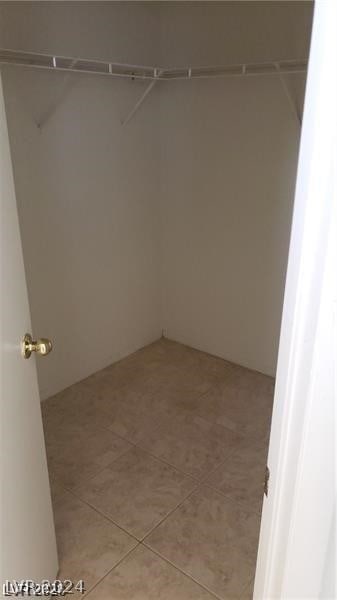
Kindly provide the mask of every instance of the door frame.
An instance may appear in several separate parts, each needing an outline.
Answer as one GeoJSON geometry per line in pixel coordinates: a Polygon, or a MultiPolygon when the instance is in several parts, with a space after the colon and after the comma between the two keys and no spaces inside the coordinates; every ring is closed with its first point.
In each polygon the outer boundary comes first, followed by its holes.
{"type": "MultiPolygon", "coordinates": [[[[337,255],[335,246],[336,226],[336,168],[332,165],[336,157],[336,108],[337,0],[316,0],[300,148],[292,228],[282,321],[268,464],[270,471],[269,495],[264,499],[254,593],[254,600],[336,597],[322,592],[336,532],[334,521],[336,482],[336,465],[334,435],[336,431],[334,409],[334,369],[336,362],[336,349],[333,330],[336,324],[336,291],[337,255]],[[324,383],[322,392],[316,385],[319,380],[324,383]],[[318,429],[320,419],[325,425],[325,429],[318,429]]],[[[331,589],[336,590],[336,581],[330,581],[331,589]]],[[[332,580],[336,575],[332,567],[332,580]]]]}

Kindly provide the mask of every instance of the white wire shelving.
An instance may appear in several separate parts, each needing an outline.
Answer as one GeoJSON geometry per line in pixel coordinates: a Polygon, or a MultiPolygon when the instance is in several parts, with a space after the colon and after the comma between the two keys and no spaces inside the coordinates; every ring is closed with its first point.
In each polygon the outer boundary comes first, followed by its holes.
{"type": "Polygon", "coordinates": [[[222,78],[229,77],[244,77],[268,75],[279,77],[294,112],[294,104],[284,79],[284,75],[306,73],[307,67],[307,60],[281,60],[265,62],[245,63],[225,65],[214,65],[171,67],[147,66],[121,63],[92,59],[85,59],[77,57],[69,57],[7,49],[0,49],[0,64],[36,69],[68,73],[97,75],[115,78],[121,78],[135,80],[149,80],[148,86],[126,118],[122,122],[123,126],[130,121],[156,83],[181,80],[222,78]]]}
{"type": "Polygon", "coordinates": [[[93,74],[112,77],[168,81],[169,80],[234,76],[271,75],[299,73],[305,73],[307,66],[307,60],[282,60],[266,62],[222,65],[199,66],[195,67],[187,66],[169,68],[119,63],[97,60],[60,56],[30,52],[26,52],[7,49],[0,49],[0,63],[23,67],[80,73],[93,74]]]}

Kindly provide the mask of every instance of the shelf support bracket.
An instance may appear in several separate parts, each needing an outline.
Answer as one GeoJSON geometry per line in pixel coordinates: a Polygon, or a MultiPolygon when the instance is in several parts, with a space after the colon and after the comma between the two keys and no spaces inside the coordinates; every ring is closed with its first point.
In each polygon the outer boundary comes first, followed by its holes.
{"type": "Polygon", "coordinates": [[[302,123],[302,119],[295,101],[284,76],[281,71],[278,63],[275,63],[275,66],[278,72],[278,76],[283,89],[289,104],[292,112],[296,119],[298,126],[299,124],[299,129],[301,129],[302,123]]]}
{"type": "Polygon", "coordinates": [[[144,101],[156,84],[161,73],[156,67],[154,70],[153,76],[154,78],[149,84],[132,109],[125,118],[125,119],[121,121],[122,126],[124,126],[131,121],[131,120],[136,113],[140,108],[144,101]]]}
{"type": "MultiPolygon", "coordinates": [[[[41,131],[47,122],[53,115],[56,111],[58,107],[63,101],[74,82],[74,79],[71,77],[72,73],[66,73],[60,86],[56,97],[45,112],[41,116],[37,123],[37,126],[41,131]]],[[[76,64],[77,60],[74,59],[70,65],[70,69],[74,68],[76,64]]],[[[56,59],[57,58],[53,58],[53,64],[54,68],[57,68],[56,59]]]]}

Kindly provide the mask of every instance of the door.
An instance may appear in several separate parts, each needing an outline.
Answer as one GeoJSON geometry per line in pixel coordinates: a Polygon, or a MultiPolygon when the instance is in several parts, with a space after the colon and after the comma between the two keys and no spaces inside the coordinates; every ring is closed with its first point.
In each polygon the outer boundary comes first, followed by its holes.
{"type": "Polygon", "coordinates": [[[58,563],[41,413],[34,354],[26,361],[21,354],[21,341],[24,335],[31,332],[30,317],[18,220],[1,77],[0,79],[0,241],[1,263],[0,272],[1,323],[0,334],[1,355],[0,420],[0,487],[1,498],[0,511],[0,579],[2,585],[5,580],[32,580],[38,582],[44,579],[54,580],[57,574],[58,563]]]}
{"type": "Polygon", "coordinates": [[[274,408],[268,462],[270,469],[270,484],[268,497],[264,501],[254,595],[255,600],[324,598],[330,600],[337,598],[336,551],[336,294],[337,255],[336,251],[337,211],[336,184],[337,108],[337,0],[317,0],[315,8],[297,179],[293,220],[276,381],[274,408]]]}

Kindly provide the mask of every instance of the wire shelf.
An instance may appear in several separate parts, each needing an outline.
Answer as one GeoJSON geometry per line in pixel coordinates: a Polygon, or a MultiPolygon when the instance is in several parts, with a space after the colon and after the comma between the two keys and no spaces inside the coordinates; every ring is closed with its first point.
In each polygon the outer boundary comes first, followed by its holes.
{"type": "Polygon", "coordinates": [[[4,64],[21,67],[80,73],[92,74],[123,78],[157,80],[167,81],[172,80],[230,77],[260,75],[277,75],[282,74],[305,73],[307,68],[307,60],[284,60],[256,63],[245,63],[230,65],[212,65],[208,66],[167,68],[117,63],[106,61],[51,55],[32,52],[26,52],[9,49],[0,49],[0,64],[4,64]]]}

